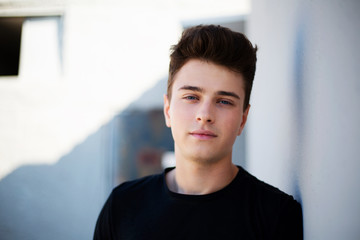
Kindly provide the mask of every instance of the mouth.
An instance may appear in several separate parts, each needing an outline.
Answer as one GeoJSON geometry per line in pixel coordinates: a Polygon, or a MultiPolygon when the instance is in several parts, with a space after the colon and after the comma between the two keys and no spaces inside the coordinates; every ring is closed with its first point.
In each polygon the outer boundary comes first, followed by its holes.
{"type": "Polygon", "coordinates": [[[211,131],[205,130],[196,130],[191,132],[190,131],[190,135],[198,139],[203,140],[207,140],[212,139],[217,137],[217,135],[211,131]]]}

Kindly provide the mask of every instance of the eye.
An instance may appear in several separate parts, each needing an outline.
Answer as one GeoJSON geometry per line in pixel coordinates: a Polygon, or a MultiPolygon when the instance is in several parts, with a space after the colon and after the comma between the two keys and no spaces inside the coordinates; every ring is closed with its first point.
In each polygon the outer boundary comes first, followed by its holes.
{"type": "Polygon", "coordinates": [[[230,101],[226,100],[219,100],[218,103],[225,105],[232,105],[234,104],[230,101]]]}
{"type": "Polygon", "coordinates": [[[195,101],[193,100],[198,100],[198,98],[197,97],[192,95],[187,95],[189,96],[185,96],[184,99],[186,100],[195,101]]]}

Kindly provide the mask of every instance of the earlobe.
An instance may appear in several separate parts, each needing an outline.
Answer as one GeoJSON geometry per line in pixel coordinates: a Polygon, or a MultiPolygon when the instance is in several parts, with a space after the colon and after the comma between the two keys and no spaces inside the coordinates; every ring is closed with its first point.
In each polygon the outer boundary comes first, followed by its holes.
{"type": "Polygon", "coordinates": [[[164,107],[163,111],[164,111],[165,122],[167,127],[171,127],[170,117],[169,113],[170,107],[170,102],[168,97],[165,93],[164,96],[164,107]]]}

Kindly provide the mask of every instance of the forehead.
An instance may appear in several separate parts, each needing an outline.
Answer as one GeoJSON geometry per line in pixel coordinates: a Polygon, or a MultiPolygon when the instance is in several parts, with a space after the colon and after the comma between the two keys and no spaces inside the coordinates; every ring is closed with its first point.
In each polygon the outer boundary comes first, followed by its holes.
{"type": "Polygon", "coordinates": [[[223,66],[215,64],[211,62],[204,61],[196,59],[192,59],[187,62],[179,71],[175,76],[173,86],[173,91],[178,89],[185,85],[191,86],[195,86],[203,88],[210,91],[234,91],[240,94],[244,93],[244,81],[242,75],[231,70],[223,66]]]}

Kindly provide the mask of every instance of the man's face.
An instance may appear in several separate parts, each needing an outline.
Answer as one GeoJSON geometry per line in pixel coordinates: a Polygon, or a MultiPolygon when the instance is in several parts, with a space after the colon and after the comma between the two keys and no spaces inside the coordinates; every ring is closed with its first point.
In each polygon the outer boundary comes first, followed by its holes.
{"type": "Polygon", "coordinates": [[[243,107],[245,94],[243,86],[243,79],[241,75],[231,71],[224,67],[212,63],[194,59],[186,63],[175,76],[175,80],[172,87],[172,96],[170,100],[165,95],[164,102],[164,111],[166,123],[171,129],[175,144],[175,152],[177,160],[183,159],[203,162],[204,163],[214,163],[226,159],[231,160],[232,147],[237,136],[240,135],[246,122],[249,108],[243,111],[243,107]]]}

